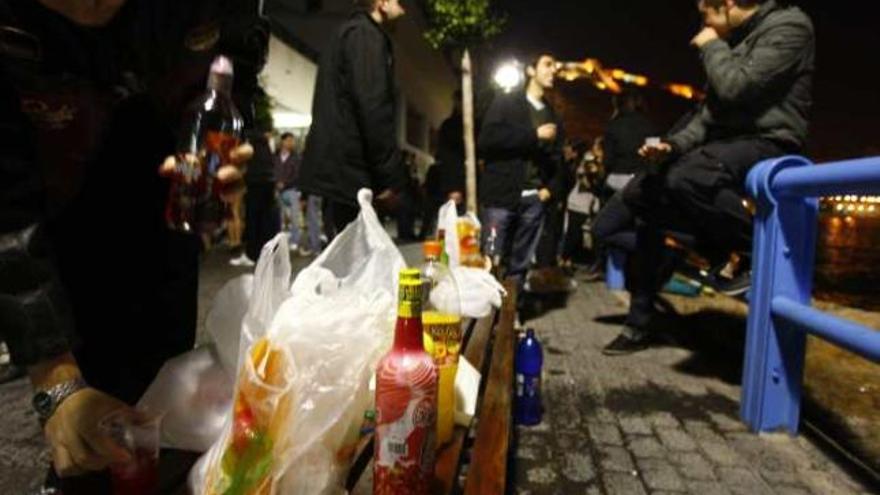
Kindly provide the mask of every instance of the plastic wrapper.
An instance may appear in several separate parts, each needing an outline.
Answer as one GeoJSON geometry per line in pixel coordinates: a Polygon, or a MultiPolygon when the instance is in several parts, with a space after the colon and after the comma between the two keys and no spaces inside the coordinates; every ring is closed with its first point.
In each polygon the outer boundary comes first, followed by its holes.
{"type": "Polygon", "coordinates": [[[333,241],[319,258],[299,274],[285,296],[283,283],[284,261],[274,258],[287,258],[287,249],[264,249],[259,262],[250,309],[244,323],[241,342],[252,342],[240,362],[235,398],[223,436],[195,466],[189,479],[192,492],[200,495],[309,494],[344,494],[344,479],[356,453],[362,422],[372,402],[368,384],[377,362],[390,345],[395,318],[397,273],[406,265],[370,205],[371,192],[361,191],[358,197],[362,214],[333,241]],[[271,299],[259,301],[260,293],[271,299]]]}

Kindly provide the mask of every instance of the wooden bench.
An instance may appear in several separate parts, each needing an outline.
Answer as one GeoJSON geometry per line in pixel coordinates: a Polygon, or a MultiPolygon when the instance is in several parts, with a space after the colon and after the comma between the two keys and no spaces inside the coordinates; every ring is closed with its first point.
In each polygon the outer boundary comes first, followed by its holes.
{"type": "MultiPolygon", "coordinates": [[[[500,311],[481,319],[463,322],[464,338],[462,354],[482,375],[476,416],[470,429],[456,425],[452,440],[437,452],[433,493],[439,495],[462,493],[469,495],[493,495],[505,493],[507,481],[508,453],[513,431],[513,365],[515,342],[514,330],[516,290],[516,283],[508,281],[504,284],[508,294],[500,311]]],[[[372,494],[372,467],[373,443],[371,439],[358,457],[350,472],[346,487],[353,494],[372,494]]]]}

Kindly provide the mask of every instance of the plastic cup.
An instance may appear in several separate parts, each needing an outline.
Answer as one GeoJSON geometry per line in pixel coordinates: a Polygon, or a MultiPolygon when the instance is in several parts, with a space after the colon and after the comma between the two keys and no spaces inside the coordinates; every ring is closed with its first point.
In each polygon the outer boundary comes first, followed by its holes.
{"type": "Polygon", "coordinates": [[[101,428],[122,447],[129,451],[131,455],[131,461],[124,463],[114,464],[110,466],[112,489],[114,495],[158,495],[158,474],[160,418],[158,417],[137,422],[120,410],[107,416],[100,423],[101,428]]]}

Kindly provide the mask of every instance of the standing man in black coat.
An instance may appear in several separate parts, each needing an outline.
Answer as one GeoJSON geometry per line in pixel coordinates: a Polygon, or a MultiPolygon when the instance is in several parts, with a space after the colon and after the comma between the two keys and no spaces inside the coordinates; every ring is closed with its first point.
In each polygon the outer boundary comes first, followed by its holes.
{"type": "Polygon", "coordinates": [[[392,42],[382,27],[406,14],[398,0],[355,0],[356,12],[339,28],[321,59],[313,104],[313,121],[300,175],[301,187],[305,192],[323,197],[325,202],[325,222],[329,222],[335,235],[356,218],[358,212],[356,195],[358,190],[367,187],[377,193],[376,199],[380,206],[392,206],[398,193],[405,184],[406,176],[397,139],[396,120],[396,91],[392,42]]]}
{"type": "Polygon", "coordinates": [[[508,275],[516,277],[519,283],[523,283],[540,236],[547,203],[560,189],[563,135],[560,122],[545,96],[546,91],[553,88],[557,63],[551,55],[543,54],[529,64],[526,70],[528,80],[525,90],[498,97],[492,104],[485,118],[478,143],[479,151],[487,164],[481,180],[481,201],[483,208],[483,222],[484,243],[489,232],[494,228],[496,232],[496,246],[502,246],[503,257],[508,259],[508,275]]]}

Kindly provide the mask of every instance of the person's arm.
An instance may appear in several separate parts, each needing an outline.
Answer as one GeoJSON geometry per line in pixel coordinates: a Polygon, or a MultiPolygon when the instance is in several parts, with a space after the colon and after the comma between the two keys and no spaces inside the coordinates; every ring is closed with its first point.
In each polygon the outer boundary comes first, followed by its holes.
{"type": "Polygon", "coordinates": [[[789,22],[773,27],[759,37],[751,52],[746,57],[735,57],[729,45],[723,39],[716,39],[704,44],[700,48],[709,84],[721,101],[725,103],[746,103],[760,98],[766,94],[767,89],[773,86],[780,80],[789,76],[790,72],[802,61],[805,52],[813,49],[814,35],[812,27],[806,19],[802,22],[789,22]]]}
{"type": "Polygon", "coordinates": [[[704,143],[707,133],[709,117],[710,117],[708,108],[704,103],[691,117],[689,121],[683,127],[673,134],[666,137],[665,141],[671,145],[673,153],[679,155],[683,154],[704,143]]]}
{"type": "Polygon", "coordinates": [[[499,96],[492,103],[485,117],[478,140],[478,149],[481,156],[488,160],[517,158],[530,155],[536,151],[539,145],[539,138],[534,128],[527,122],[518,121],[512,111],[513,101],[511,96],[499,96]]]}
{"type": "Polygon", "coordinates": [[[358,26],[347,32],[343,39],[344,62],[351,77],[348,90],[352,93],[355,116],[361,133],[367,163],[378,191],[392,190],[397,191],[402,190],[407,180],[400,150],[397,143],[394,109],[393,76],[390,63],[391,53],[384,37],[367,26],[358,26]]]}
{"type": "Polygon", "coordinates": [[[610,123],[603,137],[604,165],[606,176],[616,170],[617,170],[617,161],[619,158],[617,147],[615,128],[610,123]]]}
{"type": "Polygon", "coordinates": [[[561,122],[555,122],[557,126],[557,132],[555,140],[548,144],[545,153],[545,165],[549,168],[548,172],[549,180],[545,187],[551,194],[549,199],[564,198],[568,192],[566,189],[566,179],[567,171],[564,165],[564,154],[563,149],[565,141],[565,132],[561,122]]]}

